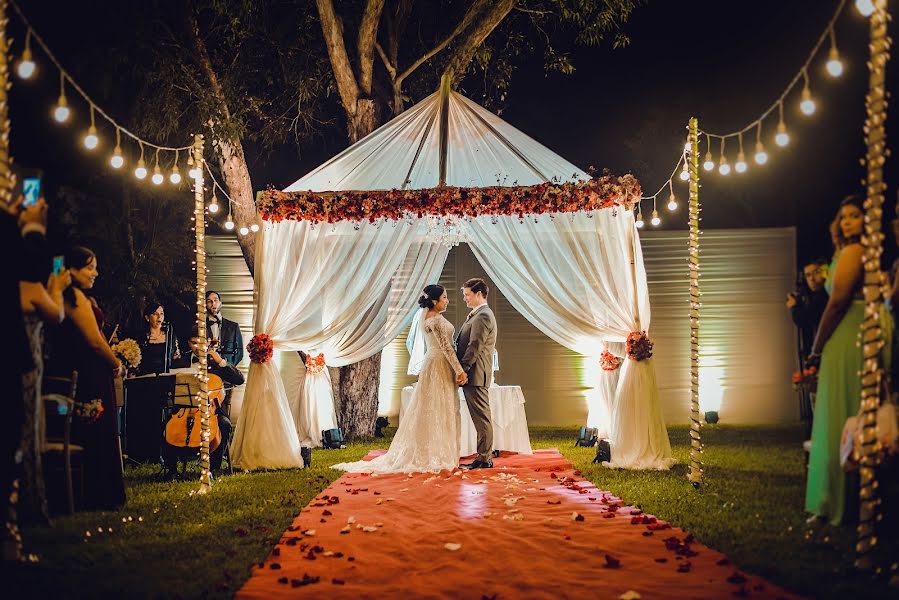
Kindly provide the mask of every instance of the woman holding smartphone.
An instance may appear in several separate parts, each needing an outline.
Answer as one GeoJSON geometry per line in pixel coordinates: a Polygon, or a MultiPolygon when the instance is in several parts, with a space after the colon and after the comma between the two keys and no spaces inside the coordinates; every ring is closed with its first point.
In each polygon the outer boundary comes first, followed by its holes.
{"type": "Polygon", "coordinates": [[[97,257],[92,250],[82,247],[74,247],[65,254],[65,266],[71,277],[72,286],[63,293],[66,318],[53,345],[53,352],[50,363],[54,374],[66,375],[75,369],[78,373],[76,399],[82,415],[74,421],[73,436],[85,449],[85,476],[84,505],[91,509],[115,510],[125,503],[125,494],[121,450],[118,436],[116,403],[112,379],[124,375],[125,368],[112,351],[102,332],[104,318],[101,309],[85,292],[92,288],[98,275],[97,257]],[[92,410],[98,405],[102,405],[102,411],[92,410]]]}

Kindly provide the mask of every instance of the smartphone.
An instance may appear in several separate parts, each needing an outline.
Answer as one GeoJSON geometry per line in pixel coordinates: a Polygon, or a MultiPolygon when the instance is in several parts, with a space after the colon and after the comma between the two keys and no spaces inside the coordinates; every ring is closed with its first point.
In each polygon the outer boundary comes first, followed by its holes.
{"type": "Polygon", "coordinates": [[[53,275],[58,275],[63,270],[64,266],[64,256],[58,255],[53,258],[52,269],[53,275]]]}
{"type": "Polygon", "coordinates": [[[23,206],[26,207],[36,204],[41,195],[41,179],[38,177],[23,177],[23,195],[24,197],[23,206]]]}

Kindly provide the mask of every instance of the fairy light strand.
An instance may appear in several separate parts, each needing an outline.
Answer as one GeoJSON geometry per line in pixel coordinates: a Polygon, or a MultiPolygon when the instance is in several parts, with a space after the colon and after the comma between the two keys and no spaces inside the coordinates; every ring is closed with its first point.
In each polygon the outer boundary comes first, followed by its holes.
{"type": "Polygon", "coordinates": [[[699,394],[699,311],[700,307],[699,274],[699,223],[700,219],[699,186],[699,135],[698,120],[694,117],[689,120],[689,186],[688,219],[689,230],[688,241],[688,250],[690,305],[690,417],[691,421],[690,432],[690,461],[688,479],[695,489],[702,484],[703,474],[702,464],[700,455],[702,451],[699,394]]]}
{"type": "MultiPolygon", "coordinates": [[[[208,394],[208,367],[207,360],[206,315],[205,213],[204,182],[202,170],[198,170],[197,176],[193,177],[195,208],[194,206],[196,282],[197,331],[199,339],[199,371],[197,375],[199,380],[199,401],[201,420],[200,474],[200,487],[197,493],[204,494],[210,490],[212,483],[210,471],[210,406],[208,394]]],[[[203,162],[203,135],[197,134],[195,138],[192,153],[195,162],[203,162]]]]}

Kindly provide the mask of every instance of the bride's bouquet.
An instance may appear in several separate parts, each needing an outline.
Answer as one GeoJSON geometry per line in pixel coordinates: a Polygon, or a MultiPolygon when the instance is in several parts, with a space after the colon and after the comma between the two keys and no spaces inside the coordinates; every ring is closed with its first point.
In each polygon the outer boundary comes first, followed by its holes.
{"type": "Polygon", "coordinates": [[[307,354],[305,362],[305,366],[308,374],[316,375],[322,372],[326,366],[325,363],[325,357],[323,353],[318,354],[320,355],[314,357],[310,354],[307,354]]]}
{"type": "Polygon", "coordinates": [[[135,340],[127,338],[111,346],[111,350],[116,355],[126,368],[128,372],[136,371],[140,364],[142,359],[141,349],[135,340]]]}

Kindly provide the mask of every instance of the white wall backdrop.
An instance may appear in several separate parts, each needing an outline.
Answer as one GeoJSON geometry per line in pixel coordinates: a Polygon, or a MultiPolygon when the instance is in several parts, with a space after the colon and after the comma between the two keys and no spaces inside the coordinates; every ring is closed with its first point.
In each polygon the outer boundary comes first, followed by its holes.
{"type": "MultiPolygon", "coordinates": [[[[795,231],[791,228],[704,231],[701,243],[701,283],[703,292],[700,327],[701,369],[701,400],[704,410],[718,409],[723,422],[772,422],[798,419],[798,401],[789,382],[796,363],[795,333],[783,300],[794,284],[795,231]]],[[[551,341],[516,312],[492,284],[489,302],[497,317],[499,332],[498,348],[500,364],[497,380],[501,385],[520,385],[524,392],[529,425],[579,426],[586,420],[589,383],[599,366],[551,341]]],[[[652,338],[655,343],[655,363],[666,420],[670,423],[686,423],[689,411],[689,329],[687,296],[686,231],[641,231],[641,238],[652,306],[652,338]]],[[[252,283],[235,239],[230,236],[208,236],[209,288],[221,290],[225,316],[240,323],[246,342],[252,335],[252,283]]],[[[448,289],[451,304],[446,317],[458,327],[467,313],[458,288],[469,277],[478,276],[489,280],[466,244],[452,249],[439,282],[448,289]]],[[[398,414],[400,390],[415,379],[406,375],[405,332],[383,351],[379,413],[391,416],[398,414]]],[[[288,390],[302,384],[302,368],[291,352],[284,355],[279,364],[288,390]]],[[[238,414],[240,398],[235,396],[231,413],[238,414]]]]}

